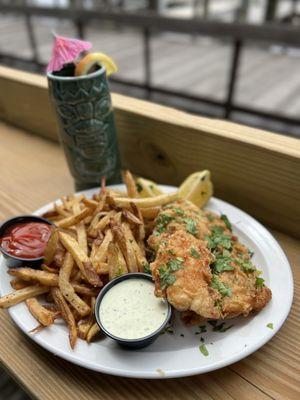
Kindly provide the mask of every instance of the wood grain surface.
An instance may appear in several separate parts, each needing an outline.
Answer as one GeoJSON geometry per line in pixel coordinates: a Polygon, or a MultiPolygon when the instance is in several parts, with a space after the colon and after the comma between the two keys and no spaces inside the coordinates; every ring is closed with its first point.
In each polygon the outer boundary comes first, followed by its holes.
{"type": "MultiPolygon", "coordinates": [[[[300,360],[298,334],[300,327],[299,307],[300,295],[299,241],[280,232],[272,232],[281,244],[289,259],[293,268],[295,283],[295,296],[292,310],[286,322],[278,334],[260,350],[242,361],[215,372],[187,378],[160,381],[138,380],[118,378],[89,371],[62,360],[39,347],[17,329],[4,309],[0,311],[1,342],[0,349],[0,361],[14,378],[18,381],[33,398],[45,400],[82,400],[110,400],[141,399],[158,400],[162,399],[187,400],[197,399],[208,400],[265,400],[269,399],[284,400],[297,400],[300,395],[300,360]]],[[[30,212],[64,194],[72,192],[73,184],[68,172],[63,153],[57,144],[7,125],[0,122],[0,219],[23,213],[30,212]]]]}
{"type": "MultiPolygon", "coordinates": [[[[300,140],[227,122],[203,118],[151,103],[115,94],[113,99],[116,115],[120,149],[123,166],[128,167],[135,173],[155,180],[161,183],[178,184],[188,175],[196,170],[210,169],[216,189],[215,195],[240,207],[271,227],[288,233],[300,238],[300,140]]],[[[0,93],[6,94],[0,97],[0,117],[13,124],[42,136],[57,140],[58,128],[48,96],[46,77],[0,67],[0,93]]]]}

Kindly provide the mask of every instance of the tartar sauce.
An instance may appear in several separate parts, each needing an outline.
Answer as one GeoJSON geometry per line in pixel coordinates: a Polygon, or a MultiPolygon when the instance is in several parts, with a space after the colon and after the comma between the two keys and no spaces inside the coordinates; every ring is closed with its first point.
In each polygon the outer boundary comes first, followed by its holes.
{"type": "Polygon", "coordinates": [[[122,339],[138,339],[149,335],[157,330],[166,320],[168,312],[168,306],[165,300],[160,299],[154,296],[154,284],[144,279],[133,278],[124,280],[112,287],[104,296],[101,302],[99,312],[100,319],[103,326],[107,331],[113,335],[122,339]]]}

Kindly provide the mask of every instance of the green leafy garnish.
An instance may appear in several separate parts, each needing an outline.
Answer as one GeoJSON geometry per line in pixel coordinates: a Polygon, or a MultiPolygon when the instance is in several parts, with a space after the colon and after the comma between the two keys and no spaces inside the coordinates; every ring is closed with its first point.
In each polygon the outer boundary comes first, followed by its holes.
{"type": "Polygon", "coordinates": [[[223,333],[230,329],[234,325],[230,325],[226,327],[226,326],[225,322],[223,322],[219,324],[215,324],[213,327],[213,331],[215,331],[223,333]]]}
{"type": "Polygon", "coordinates": [[[252,258],[254,254],[254,251],[253,251],[249,249],[248,248],[248,252],[251,259],[252,258]]]}
{"type": "Polygon", "coordinates": [[[218,255],[212,265],[212,267],[215,273],[220,273],[226,271],[230,271],[234,270],[234,268],[231,264],[231,263],[233,260],[233,259],[227,256],[224,256],[218,255]]]}
{"type": "Polygon", "coordinates": [[[274,329],[273,323],[268,323],[266,326],[271,329],[274,329]]]}
{"type": "Polygon", "coordinates": [[[221,218],[221,219],[225,224],[227,228],[231,231],[232,231],[232,226],[228,218],[225,214],[222,214],[220,218],[221,218]]]}
{"type": "Polygon", "coordinates": [[[181,209],[177,207],[173,207],[172,209],[174,210],[177,215],[184,216],[184,211],[181,209]]]}
{"type": "Polygon", "coordinates": [[[256,284],[255,282],[256,287],[260,288],[264,286],[264,284],[265,280],[263,278],[257,277],[256,280],[256,284]]]}
{"type": "Polygon", "coordinates": [[[151,274],[152,273],[150,265],[148,262],[143,262],[142,265],[143,268],[145,273],[151,274]]]}
{"type": "Polygon", "coordinates": [[[182,266],[182,262],[183,264],[184,259],[180,257],[177,257],[177,258],[169,260],[167,263],[167,268],[168,266],[169,270],[173,272],[179,270],[182,266]]]}
{"type": "Polygon", "coordinates": [[[250,260],[245,260],[237,258],[235,261],[238,263],[244,272],[252,272],[256,270],[256,267],[252,264],[250,260]]]}
{"type": "Polygon", "coordinates": [[[231,289],[229,288],[219,280],[216,276],[217,275],[213,275],[211,283],[211,287],[215,289],[220,293],[222,297],[231,297],[232,293],[231,289]]]}
{"type": "Polygon", "coordinates": [[[159,233],[159,234],[164,232],[166,230],[166,226],[175,218],[167,214],[160,214],[157,219],[157,224],[155,230],[155,231],[159,233]]]}
{"type": "Polygon", "coordinates": [[[199,325],[200,333],[204,333],[207,332],[207,328],[206,325],[201,325],[200,327],[199,325]]]}
{"type": "Polygon", "coordinates": [[[206,344],[201,344],[199,347],[200,352],[205,356],[208,356],[209,354],[209,353],[205,345],[206,344]]]}
{"type": "Polygon", "coordinates": [[[201,258],[200,253],[193,247],[190,248],[190,253],[194,258],[199,259],[201,258]]]}
{"type": "Polygon", "coordinates": [[[194,235],[198,234],[197,233],[197,226],[196,221],[195,221],[191,218],[183,218],[184,223],[185,221],[186,227],[186,231],[191,234],[194,235]]]}
{"type": "Polygon", "coordinates": [[[179,257],[177,257],[177,258],[169,260],[166,265],[161,265],[158,270],[159,272],[161,289],[163,290],[167,288],[169,286],[175,283],[176,279],[175,275],[171,274],[181,268],[182,268],[182,264],[184,260],[183,258],[179,257]]]}
{"type": "Polygon", "coordinates": [[[173,249],[169,249],[167,250],[169,254],[174,256],[175,255],[175,251],[173,249]]]}
{"type": "Polygon", "coordinates": [[[208,246],[212,251],[218,248],[218,247],[222,247],[224,249],[230,250],[232,246],[231,238],[228,234],[224,234],[224,229],[221,227],[217,226],[213,226],[211,229],[212,232],[210,236],[206,236],[205,238],[206,242],[207,240],[208,246]]]}
{"type": "Polygon", "coordinates": [[[176,279],[176,278],[174,275],[170,274],[169,270],[165,267],[164,266],[160,266],[158,270],[159,272],[161,289],[163,290],[167,288],[169,286],[175,283],[176,279]]]}
{"type": "Polygon", "coordinates": [[[139,193],[143,190],[143,188],[141,184],[140,183],[136,183],[136,188],[139,193]]]}

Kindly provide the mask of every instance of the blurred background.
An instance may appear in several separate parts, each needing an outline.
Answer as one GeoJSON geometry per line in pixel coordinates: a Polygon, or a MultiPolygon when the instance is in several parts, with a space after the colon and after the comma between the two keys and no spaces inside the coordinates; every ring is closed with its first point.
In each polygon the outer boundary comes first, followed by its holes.
{"type": "Polygon", "coordinates": [[[111,87],[113,91],[173,106],[197,114],[228,119],[294,136],[299,136],[300,112],[300,1],[296,0],[0,0],[0,64],[43,74],[50,56],[53,39],[51,31],[70,37],[78,37],[91,41],[95,51],[106,52],[114,58],[119,67],[119,73],[111,78],[111,87]]]}
{"type": "MultiPolygon", "coordinates": [[[[296,137],[300,137],[300,1],[296,0],[0,0],[0,64],[15,68],[43,74],[51,53],[53,40],[52,31],[64,36],[81,38],[93,42],[93,50],[107,53],[114,58],[119,68],[119,73],[111,78],[111,91],[118,92],[172,106],[197,114],[231,120],[296,137]]],[[[23,400],[28,397],[14,383],[5,372],[0,370],[0,400],[23,400]]]]}

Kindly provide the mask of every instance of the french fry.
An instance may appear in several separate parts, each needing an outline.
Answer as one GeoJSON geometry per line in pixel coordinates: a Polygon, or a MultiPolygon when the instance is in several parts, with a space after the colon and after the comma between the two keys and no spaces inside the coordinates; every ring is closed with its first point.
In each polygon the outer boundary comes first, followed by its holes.
{"type": "Polygon", "coordinates": [[[120,276],[127,273],[128,272],[124,258],[120,250],[116,244],[112,242],[111,242],[108,247],[108,266],[109,280],[111,280],[118,276],[120,276]]]}
{"type": "Polygon", "coordinates": [[[142,221],[140,219],[127,209],[124,209],[122,212],[122,214],[127,221],[133,224],[138,225],[142,225],[142,221]]]}
{"type": "Polygon", "coordinates": [[[159,207],[142,208],[141,207],[140,211],[142,215],[145,219],[149,219],[151,220],[155,219],[161,210],[161,207],[157,206],[159,207]]]}
{"type": "Polygon", "coordinates": [[[162,206],[168,203],[174,202],[178,198],[178,194],[176,191],[175,193],[169,194],[164,194],[149,198],[135,198],[117,197],[113,198],[113,203],[110,196],[109,198],[108,196],[109,201],[119,207],[123,207],[130,208],[130,203],[133,202],[140,208],[144,208],[162,206]]]}
{"type": "Polygon", "coordinates": [[[136,203],[131,203],[131,207],[135,216],[138,218],[141,223],[140,225],[136,227],[137,234],[136,234],[138,242],[139,241],[143,241],[145,238],[145,230],[143,218],[142,214],[140,210],[135,204],[136,203]]]}
{"type": "Polygon", "coordinates": [[[88,332],[86,338],[86,340],[89,344],[95,336],[101,332],[100,328],[97,323],[94,323],[88,332]]]}
{"type": "Polygon", "coordinates": [[[17,278],[10,281],[10,283],[11,287],[15,290],[19,290],[29,286],[33,283],[31,282],[27,282],[17,278]]]}
{"type": "Polygon", "coordinates": [[[77,224],[91,214],[91,209],[87,207],[78,213],[71,216],[67,217],[62,220],[58,221],[56,225],[61,228],[67,228],[69,227],[77,224]]]}
{"type": "Polygon", "coordinates": [[[90,308],[91,306],[91,311],[90,315],[80,320],[77,325],[78,336],[82,339],[85,340],[90,329],[95,322],[94,312],[95,302],[95,297],[94,297],[92,298],[91,299],[91,303],[90,308]]]}
{"type": "Polygon", "coordinates": [[[95,210],[97,208],[98,204],[98,202],[94,200],[85,198],[84,197],[83,201],[82,201],[85,206],[92,209],[93,210],[95,210]]]}
{"type": "Polygon", "coordinates": [[[54,210],[60,215],[64,217],[69,217],[70,215],[70,213],[69,212],[65,210],[63,205],[59,205],[55,203],[54,204],[54,210]]]}
{"type": "Polygon", "coordinates": [[[135,198],[139,198],[138,193],[135,182],[131,173],[129,170],[127,170],[123,172],[123,181],[125,184],[127,189],[127,193],[128,197],[135,198]]]}
{"type": "Polygon", "coordinates": [[[74,288],[70,282],[70,277],[74,263],[73,256],[68,252],[65,257],[64,263],[59,272],[58,282],[59,288],[65,299],[67,301],[72,305],[74,309],[78,311],[81,316],[87,316],[90,312],[90,308],[75,292],[74,288]]]}
{"type": "Polygon", "coordinates": [[[96,266],[97,270],[97,274],[101,275],[105,275],[109,273],[109,269],[108,264],[107,262],[98,262],[96,266]]]}
{"type": "Polygon", "coordinates": [[[51,273],[44,271],[26,267],[21,267],[23,268],[11,268],[8,270],[8,274],[11,275],[28,282],[32,281],[36,281],[45,286],[57,286],[58,284],[58,275],[53,273],[51,273]]]}
{"type": "Polygon", "coordinates": [[[107,251],[109,243],[112,241],[113,237],[112,233],[110,229],[108,229],[105,235],[104,239],[96,252],[92,260],[93,264],[97,269],[97,265],[102,262],[106,262],[105,261],[107,257],[107,251]]]}
{"type": "Polygon", "coordinates": [[[123,254],[126,261],[127,267],[129,272],[138,272],[138,266],[136,260],[135,254],[128,237],[127,238],[121,226],[117,223],[113,223],[112,226],[112,230],[114,237],[120,248],[123,254]]]}
{"type": "Polygon", "coordinates": [[[56,268],[51,267],[45,264],[42,264],[41,267],[42,270],[48,272],[58,274],[59,272],[60,271],[56,268]]]}
{"type": "Polygon", "coordinates": [[[51,312],[41,305],[35,297],[28,299],[26,301],[27,308],[33,316],[35,318],[36,318],[39,323],[44,326],[48,326],[54,323],[55,318],[57,315],[57,313],[51,312]]]}
{"type": "Polygon", "coordinates": [[[101,219],[99,218],[98,222],[94,224],[93,225],[89,230],[89,236],[92,237],[96,238],[98,234],[98,232],[104,230],[109,223],[110,222],[110,218],[114,216],[117,213],[113,210],[109,212],[104,216],[101,219]]]}
{"type": "MultiPolygon", "coordinates": [[[[77,238],[77,240],[79,244],[83,251],[87,254],[88,252],[87,240],[87,236],[85,226],[84,221],[80,221],[76,226],[77,238]]],[[[73,211],[75,214],[79,214],[80,212],[80,206],[79,202],[75,202],[73,206],[73,211]]]]}
{"type": "Polygon", "coordinates": [[[74,288],[75,292],[80,294],[83,295],[92,297],[93,296],[97,296],[99,292],[100,288],[92,288],[87,286],[83,284],[79,284],[75,282],[71,282],[72,287],[74,288]]]}
{"type": "Polygon", "coordinates": [[[37,296],[48,292],[49,288],[44,286],[36,285],[32,286],[29,286],[11,293],[0,298],[0,308],[8,308],[19,303],[28,299],[29,298],[37,296]]]}
{"type": "Polygon", "coordinates": [[[61,312],[63,318],[67,324],[69,328],[69,339],[71,348],[73,349],[76,343],[77,339],[77,332],[75,319],[68,305],[59,289],[57,287],[53,287],[52,289],[51,287],[51,293],[53,297],[53,299],[57,307],[61,312]]]}
{"type": "Polygon", "coordinates": [[[59,236],[61,241],[64,246],[72,255],[79,268],[90,284],[94,286],[102,286],[101,280],[97,274],[95,268],[94,268],[90,259],[84,252],[79,245],[77,241],[70,236],[62,232],[59,232],[59,236]]]}
{"type": "Polygon", "coordinates": [[[54,258],[56,250],[57,250],[58,242],[58,231],[56,228],[52,228],[50,237],[45,248],[44,253],[44,263],[48,265],[50,265],[52,262],[54,258]]]}
{"type": "Polygon", "coordinates": [[[125,235],[128,239],[131,246],[134,252],[139,271],[142,272],[144,271],[144,267],[147,263],[147,259],[146,258],[145,253],[141,247],[139,246],[134,237],[128,224],[123,222],[122,227],[125,233],[125,235]]]}

